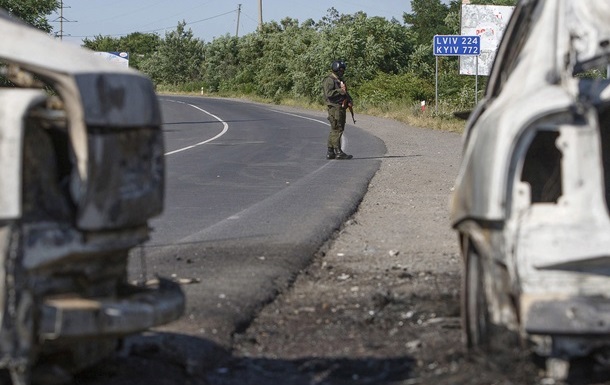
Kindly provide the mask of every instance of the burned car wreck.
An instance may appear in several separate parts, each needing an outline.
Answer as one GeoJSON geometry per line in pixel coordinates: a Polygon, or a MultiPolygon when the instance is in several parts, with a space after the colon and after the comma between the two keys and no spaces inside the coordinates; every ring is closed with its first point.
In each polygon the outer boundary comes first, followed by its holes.
{"type": "Polygon", "coordinates": [[[122,337],[178,319],[184,311],[185,298],[181,288],[173,282],[160,280],[151,285],[129,284],[127,268],[129,251],[149,238],[148,220],[162,212],[164,192],[164,150],[160,111],[152,83],[137,71],[113,65],[78,47],[64,44],[12,18],[0,9],[0,68],[4,85],[0,90],[0,299],[0,367],[15,384],[27,384],[40,373],[42,379],[49,373],[70,373],[95,363],[113,352],[122,337]]]}
{"type": "Polygon", "coordinates": [[[463,158],[452,199],[451,216],[453,226],[458,232],[465,269],[463,291],[462,315],[466,341],[470,347],[490,347],[498,330],[510,330],[535,347],[537,352],[547,358],[547,364],[559,364],[559,373],[569,371],[570,360],[607,350],[610,345],[610,81],[604,76],[583,76],[596,71],[604,75],[610,60],[610,3],[606,0],[527,0],[518,2],[499,48],[483,99],[469,117],[464,135],[463,158]]]}

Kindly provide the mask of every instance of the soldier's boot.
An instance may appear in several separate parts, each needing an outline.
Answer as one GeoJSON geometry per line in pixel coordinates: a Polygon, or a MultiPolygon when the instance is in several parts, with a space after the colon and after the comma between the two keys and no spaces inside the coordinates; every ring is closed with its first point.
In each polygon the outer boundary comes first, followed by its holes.
{"type": "Polygon", "coordinates": [[[335,159],[335,153],[333,148],[331,147],[329,147],[327,153],[326,158],[330,160],[331,159],[335,159]]]}
{"type": "Polygon", "coordinates": [[[335,155],[335,159],[343,160],[346,159],[352,159],[353,157],[354,156],[344,153],[341,148],[336,148],[334,149],[335,155]]]}

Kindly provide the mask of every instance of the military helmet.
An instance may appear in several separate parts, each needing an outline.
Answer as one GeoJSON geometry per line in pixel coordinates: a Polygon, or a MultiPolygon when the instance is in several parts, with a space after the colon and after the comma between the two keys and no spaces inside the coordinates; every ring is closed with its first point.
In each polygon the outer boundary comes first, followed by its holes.
{"type": "Polygon", "coordinates": [[[331,64],[331,68],[333,72],[337,72],[341,69],[345,70],[346,69],[346,65],[345,62],[338,60],[336,61],[335,61],[331,64]]]}

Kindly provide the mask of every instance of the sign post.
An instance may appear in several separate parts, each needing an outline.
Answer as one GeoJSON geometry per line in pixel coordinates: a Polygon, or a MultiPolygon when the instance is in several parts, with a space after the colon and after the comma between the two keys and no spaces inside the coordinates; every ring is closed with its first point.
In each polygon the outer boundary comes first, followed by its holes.
{"type": "MultiPolygon", "coordinates": [[[[433,39],[433,51],[436,59],[435,102],[435,112],[438,113],[438,56],[479,56],[481,51],[481,43],[480,36],[476,35],[435,35],[433,39]]],[[[477,89],[475,92],[475,104],[477,101],[477,89]]],[[[476,82],[478,87],[478,70],[476,82]]]]}

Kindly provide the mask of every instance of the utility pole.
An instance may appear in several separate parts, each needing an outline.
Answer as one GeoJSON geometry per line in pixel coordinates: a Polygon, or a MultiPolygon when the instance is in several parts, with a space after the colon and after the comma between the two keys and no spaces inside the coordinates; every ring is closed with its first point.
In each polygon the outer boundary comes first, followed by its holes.
{"type": "Polygon", "coordinates": [[[242,4],[238,4],[237,17],[236,35],[234,36],[238,37],[239,35],[239,28],[240,18],[241,8],[242,4]]]}
{"type": "Polygon", "coordinates": [[[71,7],[63,5],[63,0],[61,0],[60,3],[60,17],[52,21],[55,22],[59,22],[60,24],[60,30],[58,34],[55,35],[61,39],[59,40],[63,40],[63,36],[70,36],[68,35],[64,35],[63,24],[65,22],[76,22],[71,20],[66,19],[63,15],[63,9],[66,8],[71,8],[71,7]]]}
{"type": "Polygon", "coordinates": [[[258,27],[259,31],[262,31],[263,20],[262,11],[262,0],[259,0],[259,25],[258,27]]]}

